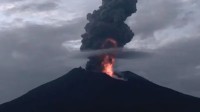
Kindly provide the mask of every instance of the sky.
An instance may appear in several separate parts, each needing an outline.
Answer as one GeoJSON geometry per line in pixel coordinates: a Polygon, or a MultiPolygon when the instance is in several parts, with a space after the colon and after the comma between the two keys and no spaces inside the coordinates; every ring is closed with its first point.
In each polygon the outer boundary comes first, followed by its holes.
{"type": "MultiPolygon", "coordinates": [[[[83,58],[74,58],[74,54],[78,52],[81,44],[81,37],[80,35],[84,33],[84,27],[87,22],[86,17],[87,13],[91,12],[96,9],[101,5],[101,0],[32,0],[0,0],[0,104],[14,99],[24,94],[30,90],[39,86],[40,85],[55,79],[65,74],[72,69],[76,67],[84,66],[87,60],[83,58]]],[[[122,59],[118,59],[115,70],[120,71],[131,71],[140,75],[155,83],[175,90],[187,94],[200,97],[200,45],[200,20],[199,22],[200,14],[200,1],[198,0],[142,0],[138,0],[137,8],[137,12],[127,19],[126,22],[131,28],[135,34],[133,40],[125,46],[126,48],[144,52],[149,52],[152,54],[147,57],[122,59]]]]}

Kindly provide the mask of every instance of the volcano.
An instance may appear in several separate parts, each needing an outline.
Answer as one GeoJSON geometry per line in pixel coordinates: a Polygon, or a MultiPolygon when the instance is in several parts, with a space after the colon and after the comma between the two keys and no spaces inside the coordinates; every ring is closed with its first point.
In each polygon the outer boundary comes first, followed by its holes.
{"type": "Polygon", "coordinates": [[[200,112],[200,99],[198,98],[183,94],[175,91],[155,84],[148,80],[128,71],[125,71],[118,74],[118,77],[121,77],[121,79],[116,79],[109,76],[103,73],[88,71],[80,67],[72,70],[68,73],[57,79],[34,89],[22,96],[14,100],[1,105],[0,108],[0,112],[109,112],[172,112],[200,112]]]}
{"type": "MultiPolygon", "coordinates": [[[[104,53],[100,55],[87,57],[89,60],[86,65],[86,69],[80,68],[75,68],[63,76],[57,79],[32,90],[26,94],[14,100],[1,105],[0,108],[0,112],[200,112],[200,99],[187,95],[172,90],[155,84],[148,80],[128,71],[117,73],[115,73],[114,68],[117,52],[108,53],[104,53]]],[[[91,51],[114,48],[122,48],[133,39],[134,34],[129,26],[125,23],[126,19],[136,12],[136,6],[137,0],[102,0],[102,4],[99,9],[87,15],[87,20],[90,22],[86,24],[85,29],[86,32],[82,35],[82,44],[80,48],[81,51],[91,51]]]]}

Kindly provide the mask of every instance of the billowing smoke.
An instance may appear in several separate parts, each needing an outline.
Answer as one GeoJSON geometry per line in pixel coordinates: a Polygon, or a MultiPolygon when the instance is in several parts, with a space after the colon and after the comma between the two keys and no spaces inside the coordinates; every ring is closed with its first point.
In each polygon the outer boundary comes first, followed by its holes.
{"type": "MultiPolygon", "coordinates": [[[[89,22],[85,27],[86,32],[82,36],[82,42],[81,51],[103,49],[102,46],[105,42],[108,39],[112,39],[116,41],[117,45],[117,47],[122,47],[127,43],[131,41],[134,35],[130,28],[126,23],[125,25],[125,20],[134,13],[136,12],[136,6],[137,0],[102,0],[102,4],[99,8],[99,9],[94,11],[92,14],[90,12],[87,16],[87,18],[89,22]]],[[[98,66],[101,61],[98,57],[89,57],[90,60],[88,62],[86,66],[86,69],[92,70],[96,69],[97,71],[98,66]]]]}
{"type": "Polygon", "coordinates": [[[82,43],[81,50],[93,50],[100,49],[102,45],[106,38],[112,38],[116,40],[118,44],[118,47],[123,47],[126,43],[130,42],[134,35],[134,34],[131,30],[128,25],[123,22],[127,19],[127,17],[131,16],[132,13],[136,12],[136,4],[137,0],[103,0],[103,2],[99,9],[94,11],[92,15],[90,12],[87,16],[87,18],[89,22],[85,27],[86,33],[82,35],[83,38],[82,43]]]}

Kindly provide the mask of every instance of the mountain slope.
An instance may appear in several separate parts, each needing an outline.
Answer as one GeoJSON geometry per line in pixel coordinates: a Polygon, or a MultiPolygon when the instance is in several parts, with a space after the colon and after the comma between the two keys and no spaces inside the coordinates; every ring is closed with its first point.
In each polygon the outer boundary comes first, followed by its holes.
{"type": "Polygon", "coordinates": [[[71,71],[65,75],[55,80],[43,85],[12,101],[4,104],[0,106],[0,112],[84,112],[82,111],[91,112],[103,112],[107,111],[128,112],[128,111],[133,112],[200,112],[200,99],[191,96],[185,95],[175,91],[155,84],[133,73],[129,72],[122,72],[121,76],[127,80],[120,80],[114,79],[104,74],[100,73],[90,72],[85,70],[81,68],[76,68],[71,71]]]}

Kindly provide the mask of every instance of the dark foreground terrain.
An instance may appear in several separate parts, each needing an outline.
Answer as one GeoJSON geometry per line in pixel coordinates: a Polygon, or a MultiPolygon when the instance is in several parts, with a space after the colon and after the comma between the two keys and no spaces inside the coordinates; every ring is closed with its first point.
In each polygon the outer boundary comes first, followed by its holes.
{"type": "Polygon", "coordinates": [[[104,74],[100,73],[90,72],[85,70],[81,68],[76,68],[71,71],[65,75],[55,80],[41,86],[14,100],[4,104],[0,106],[0,112],[200,112],[200,99],[191,96],[185,95],[170,89],[163,87],[157,85],[133,73],[129,72],[122,72],[121,76],[125,78],[125,80],[120,80],[114,79],[104,74]]]}

